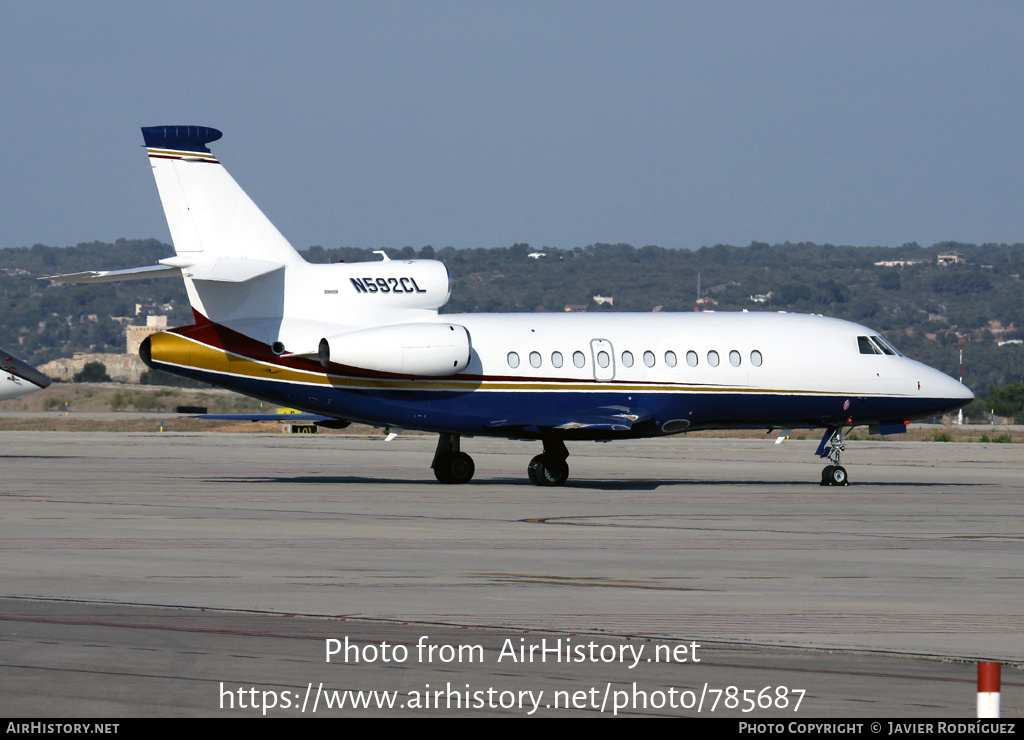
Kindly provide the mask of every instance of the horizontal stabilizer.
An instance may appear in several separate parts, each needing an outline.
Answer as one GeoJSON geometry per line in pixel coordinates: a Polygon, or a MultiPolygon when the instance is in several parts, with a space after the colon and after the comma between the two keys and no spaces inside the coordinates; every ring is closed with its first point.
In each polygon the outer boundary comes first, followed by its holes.
{"type": "Polygon", "coordinates": [[[190,279],[226,282],[244,282],[254,278],[284,268],[284,263],[240,257],[234,258],[218,258],[210,260],[197,260],[188,256],[178,256],[160,260],[160,264],[179,269],[181,274],[190,279]]]}
{"type": "Polygon", "coordinates": [[[94,283],[168,277],[181,277],[181,271],[176,267],[160,265],[105,271],[88,271],[66,274],[45,276],[38,279],[52,281],[56,283],[94,283]]]}
{"type": "Polygon", "coordinates": [[[85,271],[76,273],[46,276],[39,278],[57,283],[94,283],[168,277],[187,277],[192,279],[225,282],[244,282],[285,267],[282,263],[263,260],[243,258],[220,258],[211,260],[199,261],[185,257],[175,257],[161,260],[159,265],[108,271],[85,271]]]}

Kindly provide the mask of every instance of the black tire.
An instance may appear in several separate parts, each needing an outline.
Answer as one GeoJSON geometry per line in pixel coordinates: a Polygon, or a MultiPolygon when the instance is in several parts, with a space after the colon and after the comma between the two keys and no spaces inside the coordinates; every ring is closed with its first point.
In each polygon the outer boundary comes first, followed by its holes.
{"type": "Polygon", "coordinates": [[[826,486],[833,485],[831,477],[833,469],[837,466],[832,465],[828,465],[822,470],[820,486],[826,486]]]}
{"type": "Polygon", "coordinates": [[[568,477],[568,466],[566,461],[546,456],[542,454],[532,458],[528,468],[528,476],[535,485],[555,487],[563,485],[568,477]]]}
{"type": "Polygon", "coordinates": [[[439,481],[446,484],[462,484],[467,483],[472,479],[475,472],[475,465],[472,459],[468,454],[461,452],[449,452],[441,454],[434,467],[435,478],[439,481]]]}

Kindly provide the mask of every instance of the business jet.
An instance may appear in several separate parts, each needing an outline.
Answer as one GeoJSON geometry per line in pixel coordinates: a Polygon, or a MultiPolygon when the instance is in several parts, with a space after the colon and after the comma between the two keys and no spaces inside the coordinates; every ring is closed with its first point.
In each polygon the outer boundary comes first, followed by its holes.
{"type": "Polygon", "coordinates": [[[50,277],[61,282],[89,282],[169,276],[183,276],[196,323],[151,335],[139,350],[147,365],[315,414],[325,425],[352,422],[439,434],[431,468],[441,483],[467,483],[475,473],[474,460],[461,449],[461,437],[488,436],[539,441],[543,449],[527,466],[529,481],[540,486],[559,486],[568,479],[567,442],[655,437],[705,429],[824,429],[817,454],[830,462],[822,471],[821,485],[847,485],[849,476],[839,461],[848,429],[863,424],[882,434],[904,432],[909,421],[955,410],[974,398],[972,392],[951,377],[902,355],[875,330],[835,318],[782,313],[439,314],[450,297],[451,281],[445,264],[431,260],[393,260],[325,265],[307,263],[237,184],[208,148],[222,133],[204,126],[160,126],[141,129],[176,253],[153,266],[50,277]]]}
{"type": "Polygon", "coordinates": [[[32,366],[0,348],[0,401],[19,399],[49,386],[51,382],[49,378],[32,366]]]}

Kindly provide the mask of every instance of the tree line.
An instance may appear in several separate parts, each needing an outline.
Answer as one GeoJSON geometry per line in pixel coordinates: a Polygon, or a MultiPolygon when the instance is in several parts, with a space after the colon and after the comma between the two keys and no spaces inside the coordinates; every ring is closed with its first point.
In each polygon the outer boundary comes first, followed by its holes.
{"type": "MultiPolygon", "coordinates": [[[[796,243],[769,244],[756,242],[746,246],[718,245],[686,250],[624,244],[597,244],[569,249],[516,244],[500,248],[463,249],[424,247],[384,248],[392,259],[439,259],[447,265],[453,280],[452,297],[444,313],[563,311],[568,304],[593,311],[779,310],[822,314],[859,322],[883,333],[903,353],[958,377],[959,348],[962,337],[964,381],[981,396],[1012,383],[1024,383],[1024,346],[1012,341],[1024,339],[1024,302],[1019,279],[1024,267],[1024,245],[940,243],[927,247],[912,243],[897,247],[843,246],[796,243]],[[938,255],[957,254],[959,264],[938,265],[938,255]],[[614,305],[594,303],[594,296],[613,297],[614,305]],[[903,266],[882,266],[878,262],[904,262],[903,266]]],[[[171,325],[191,324],[192,316],[181,281],[170,279],[86,285],[55,285],[36,279],[42,275],[92,269],[115,269],[150,264],[174,254],[171,247],[156,240],[119,240],[113,244],[95,242],[69,247],[36,246],[3,249],[0,273],[0,345],[36,364],[78,352],[123,352],[124,328],[112,316],[143,324],[147,315],[166,314],[171,325]]],[[[372,248],[312,246],[302,254],[314,263],[379,261],[372,248]]]]}

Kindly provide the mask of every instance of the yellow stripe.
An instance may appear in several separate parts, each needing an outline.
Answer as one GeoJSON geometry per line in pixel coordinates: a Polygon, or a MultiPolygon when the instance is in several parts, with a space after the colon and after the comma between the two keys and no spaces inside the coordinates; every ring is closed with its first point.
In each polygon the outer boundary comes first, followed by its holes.
{"type": "Polygon", "coordinates": [[[215,156],[210,153],[196,152],[180,150],[167,150],[163,149],[147,148],[147,154],[156,154],[195,157],[216,161],[215,156]]]}

